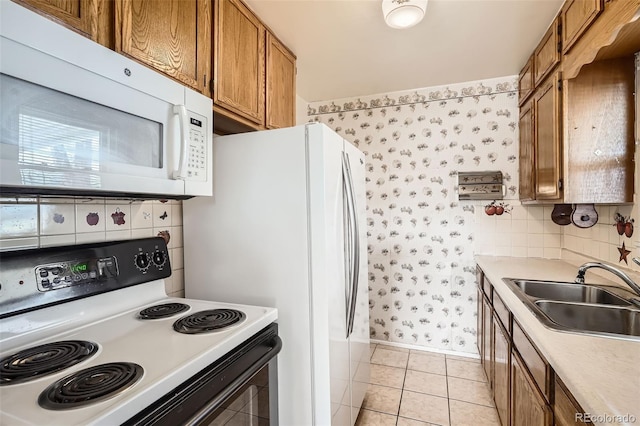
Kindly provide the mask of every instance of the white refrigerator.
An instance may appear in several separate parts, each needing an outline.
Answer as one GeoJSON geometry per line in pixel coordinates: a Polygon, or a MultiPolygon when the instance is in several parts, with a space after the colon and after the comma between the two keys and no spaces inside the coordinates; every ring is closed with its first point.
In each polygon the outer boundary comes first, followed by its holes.
{"type": "Polygon", "coordinates": [[[183,202],[185,297],[276,307],[278,312],[279,333],[284,347],[278,357],[279,421],[284,426],[327,425],[354,425],[369,382],[369,327],[365,209],[366,200],[364,153],[323,124],[315,123],[290,128],[216,137],[213,144],[214,196],[191,199],[183,202]]]}

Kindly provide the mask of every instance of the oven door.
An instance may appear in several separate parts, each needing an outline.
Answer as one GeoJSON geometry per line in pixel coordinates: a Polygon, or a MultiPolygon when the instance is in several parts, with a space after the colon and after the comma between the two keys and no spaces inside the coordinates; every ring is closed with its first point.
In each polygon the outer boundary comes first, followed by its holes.
{"type": "Polygon", "coordinates": [[[138,414],[123,424],[128,426],[155,425],[221,425],[226,424],[259,426],[278,425],[277,372],[277,356],[283,344],[277,334],[277,324],[273,323],[226,355],[138,414]]]}

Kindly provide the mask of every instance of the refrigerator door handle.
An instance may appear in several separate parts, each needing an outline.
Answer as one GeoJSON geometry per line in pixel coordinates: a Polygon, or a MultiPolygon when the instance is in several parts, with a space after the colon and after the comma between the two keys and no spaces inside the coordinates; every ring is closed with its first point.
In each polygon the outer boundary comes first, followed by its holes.
{"type": "Polygon", "coordinates": [[[348,154],[343,151],[343,168],[345,176],[345,183],[349,209],[350,233],[352,252],[350,289],[348,306],[347,337],[352,333],[354,325],[356,306],[360,264],[360,249],[359,230],[353,182],[348,154]]]}
{"type": "Polygon", "coordinates": [[[353,277],[353,256],[354,248],[353,241],[352,218],[351,208],[352,204],[350,197],[351,195],[348,184],[347,160],[343,151],[342,156],[342,182],[345,224],[345,257],[346,301],[346,315],[345,319],[346,335],[347,339],[350,334],[349,329],[351,314],[352,285],[353,277]]]}

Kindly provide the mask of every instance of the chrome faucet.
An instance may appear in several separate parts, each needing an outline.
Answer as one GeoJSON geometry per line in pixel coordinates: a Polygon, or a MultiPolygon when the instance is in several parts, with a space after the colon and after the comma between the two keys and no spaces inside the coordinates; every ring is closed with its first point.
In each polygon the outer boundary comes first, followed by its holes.
{"type": "MultiPolygon", "coordinates": [[[[598,262],[588,262],[579,267],[577,276],[574,282],[582,284],[585,282],[585,275],[587,270],[591,268],[598,268],[603,269],[612,273],[618,277],[623,281],[640,297],[640,287],[625,273],[616,267],[598,262]]],[[[636,298],[633,298],[629,300],[635,305],[640,306],[640,299],[636,298]]],[[[640,265],[640,259],[634,257],[633,260],[636,264],[640,265]]]]}

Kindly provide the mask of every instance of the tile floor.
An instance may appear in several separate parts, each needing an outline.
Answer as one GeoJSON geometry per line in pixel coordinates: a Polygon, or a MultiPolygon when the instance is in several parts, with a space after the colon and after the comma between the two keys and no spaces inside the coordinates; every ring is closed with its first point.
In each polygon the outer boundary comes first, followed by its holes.
{"type": "Polygon", "coordinates": [[[430,352],[412,350],[382,345],[371,344],[371,383],[355,426],[423,426],[427,425],[456,426],[492,426],[499,425],[499,420],[484,373],[479,360],[430,352]]]}

